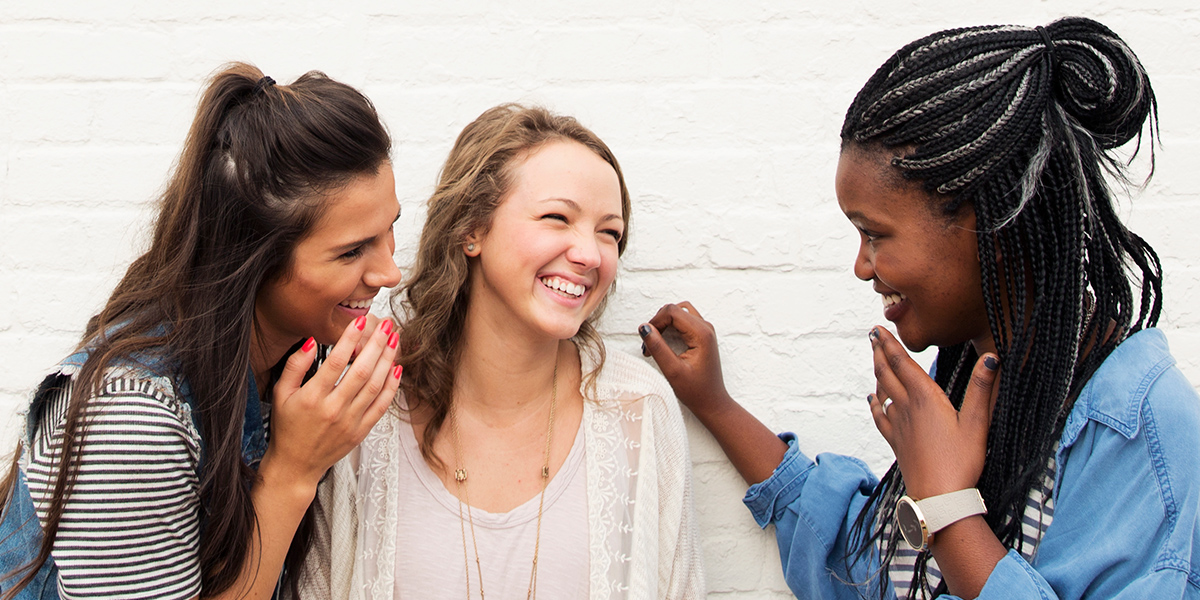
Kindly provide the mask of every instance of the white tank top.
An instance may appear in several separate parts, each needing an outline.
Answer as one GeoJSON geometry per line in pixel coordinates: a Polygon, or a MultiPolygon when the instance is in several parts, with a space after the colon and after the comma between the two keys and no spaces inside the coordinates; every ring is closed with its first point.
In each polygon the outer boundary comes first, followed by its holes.
{"type": "MultiPolygon", "coordinates": [[[[480,598],[470,523],[466,523],[466,544],[464,548],[458,501],[423,459],[411,425],[403,423],[397,429],[406,459],[393,461],[399,470],[399,505],[405,507],[396,532],[396,597],[403,599],[445,598],[453,600],[467,597],[466,576],[470,578],[470,598],[480,598]]],[[[544,599],[588,597],[589,550],[583,430],[579,428],[564,464],[547,486],[543,507],[537,575],[537,597],[544,599]]],[[[539,499],[538,495],[507,513],[490,513],[473,507],[471,511],[485,593],[490,600],[526,599],[535,545],[539,499]]],[[[463,519],[468,518],[463,504],[463,519]]]]}

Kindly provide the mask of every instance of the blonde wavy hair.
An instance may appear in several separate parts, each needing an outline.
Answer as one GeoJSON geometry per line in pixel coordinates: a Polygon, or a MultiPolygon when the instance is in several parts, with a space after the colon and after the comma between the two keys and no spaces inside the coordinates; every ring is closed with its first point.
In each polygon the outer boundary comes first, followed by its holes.
{"type": "MultiPolygon", "coordinates": [[[[554,114],[544,108],[505,104],[487,110],[462,130],[440,173],[438,185],[427,203],[427,218],[421,234],[417,258],[407,283],[391,293],[392,310],[403,323],[399,361],[406,369],[401,386],[410,410],[428,409],[432,416],[419,443],[423,457],[431,464],[440,465],[432,450],[433,443],[449,412],[460,353],[459,345],[470,295],[470,263],[462,248],[469,234],[488,231],[496,208],[513,184],[512,173],[518,161],[548,142],[570,140],[584,145],[612,166],[618,177],[626,232],[618,244],[618,255],[622,255],[628,243],[631,202],[622,171],[615,156],[602,140],[572,117],[554,114]]],[[[581,351],[595,355],[597,367],[583,376],[590,389],[606,355],[595,325],[606,304],[606,298],[582,324],[573,339],[581,351]]]]}

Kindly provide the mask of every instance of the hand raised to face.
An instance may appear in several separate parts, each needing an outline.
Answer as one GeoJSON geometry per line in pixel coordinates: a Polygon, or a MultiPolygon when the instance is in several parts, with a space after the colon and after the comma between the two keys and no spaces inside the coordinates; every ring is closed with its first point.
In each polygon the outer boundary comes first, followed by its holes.
{"type": "Polygon", "coordinates": [[[986,353],[977,361],[960,410],[956,410],[940,387],[909,355],[897,339],[883,327],[874,327],[870,333],[877,390],[869,399],[875,424],[893,450],[910,496],[919,499],[975,487],[984,467],[989,426],[999,387],[998,357],[986,353]]]}

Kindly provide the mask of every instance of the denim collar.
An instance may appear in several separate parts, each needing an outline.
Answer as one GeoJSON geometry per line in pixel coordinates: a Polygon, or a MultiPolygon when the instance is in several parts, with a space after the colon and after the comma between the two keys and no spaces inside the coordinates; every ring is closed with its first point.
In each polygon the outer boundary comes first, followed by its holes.
{"type": "Polygon", "coordinates": [[[1147,328],[1137,332],[1120,343],[1104,361],[1081,391],[1066,422],[1061,439],[1061,447],[1068,447],[1074,443],[1089,420],[1105,425],[1130,440],[1138,433],[1141,409],[1152,385],[1164,372],[1176,363],[1170,354],[1165,335],[1157,328],[1147,328]]]}

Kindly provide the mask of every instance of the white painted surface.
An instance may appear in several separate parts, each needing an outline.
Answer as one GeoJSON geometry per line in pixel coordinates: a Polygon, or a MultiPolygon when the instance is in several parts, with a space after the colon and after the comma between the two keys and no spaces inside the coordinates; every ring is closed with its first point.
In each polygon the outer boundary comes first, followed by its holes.
{"type": "MultiPolygon", "coordinates": [[[[1044,24],[1059,16],[1079,13],[1105,22],[1129,42],[1148,69],[1158,95],[1163,136],[1154,181],[1122,206],[1130,224],[1159,250],[1166,274],[1163,324],[1181,367],[1195,383],[1200,377],[1200,266],[1194,226],[1200,222],[1200,120],[1193,100],[1200,95],[1200,12],[1182,0],[1155,3],[1069,0],[970,4],[948,0],[816,3],[778,0],[659,2],[401,2],[360,0],[343,3],[270,1],[152,2],[144,0],[29,2],[2,0],[0,9],[0,444],[9,449],[19,428],[13,416],[45,371],[74,346],[87,318],[98,309],[130,260],[145,244],[151,205],[182,143],[204,79],[226,60],[252,61],[282,83],[312,68],[359,87],[374,100],[394,136],[397,187],[405,212],[396,229],[399,262],[410,262],[436,172],[460,129],[486,108],[504,101],[536,102],[577,117],[611,144],[625,170],[634,201],[631,245],[603,329],[618,348],[637,352],[635,328],[665,302],[690,298],[716,326],[722,338],[727,384],[738,398],[771,427],[797,431],[806,451],[852,452],[882,469],[891,455],[870,421],[863,397],[873,389],[866,330],[882,320],[879,298],[850,274],[857,236],[835,206],[832,185],[842,116],[854,94],[881,62],[903,44],[940,28],[987,23],[1044,24]]],[[[787,598],[773,537],[758,530],[739,501],[745,487],[712,441],[693,421],[693,448],[711,597],[787,598]]]]}

